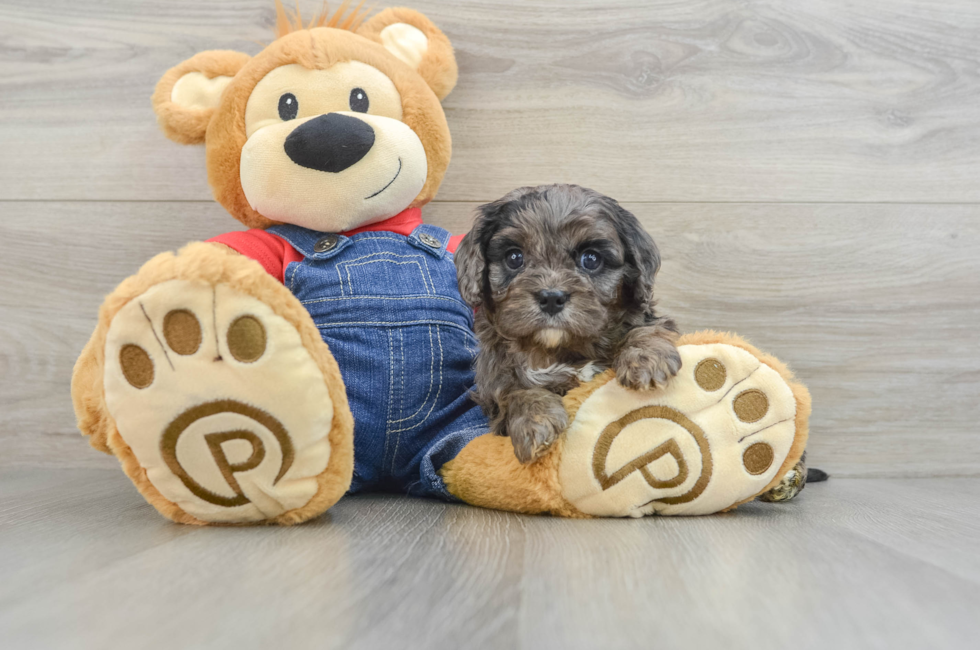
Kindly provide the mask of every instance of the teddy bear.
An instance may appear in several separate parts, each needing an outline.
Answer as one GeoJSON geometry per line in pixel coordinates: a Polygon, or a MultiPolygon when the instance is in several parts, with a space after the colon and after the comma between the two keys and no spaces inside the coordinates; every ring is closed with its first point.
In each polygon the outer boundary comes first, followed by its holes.
{"type": "Polygon", "coordinates": [[[162,132],[179,144],[205,143],[208,180],[217,201],[248,230],[234,231],[154,257],[104,299],[95,330],[76,363],[71,389],[79,427],[96,449],[115,455],[138,490],[163,516],[188,525],[294,524],[318,516],[349,492],[385,491],[452,500],[489,508],[572,517],[706,514],[727,510],[770,490],[798,465],[807,439],[810,396],[785,365],[732,334],[700,332],[680,338],[681,372],[665,387],[647,391],[626,390],[607,372],[572,390],[563,398],[571,424],[549,451],[533,463],[518,462],[509,438],[489,434],[487,419],[470,397],[476,351],[472,309],[460,296],[452,254],[461,239],[422,220],[421,208],[434,198],[449,164],[452,142],[441,102],[456,84],[457,68],[449,39],[424,14],[408,9],[324,13],[306,24],[277,3],[277,38],[255,56],[229,51],[202,51],[163,74],[152,98],[162,132]]]}

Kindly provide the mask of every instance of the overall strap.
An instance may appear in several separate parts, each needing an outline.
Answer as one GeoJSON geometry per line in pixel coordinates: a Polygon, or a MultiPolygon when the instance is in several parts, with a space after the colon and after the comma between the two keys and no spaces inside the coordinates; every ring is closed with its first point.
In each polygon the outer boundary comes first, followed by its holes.
{"type": "Polygon", "coordinates": [[[268,227],[267,231],[282,238],[308,259],[319,260],[325,260],[335,256],[351,244],[351,238],[335,233],[324,233],[293,225],[284,224],[268,227]]]}
{"type": "Polygon", "coordinates": [[[413,246],[422,250],[439,259],[445,258],[447,252],[447,248],[451,235],[448,231],[440,227],[428,224],[422,224],[413,230],[408,238],[408,242],[413,246]]]}

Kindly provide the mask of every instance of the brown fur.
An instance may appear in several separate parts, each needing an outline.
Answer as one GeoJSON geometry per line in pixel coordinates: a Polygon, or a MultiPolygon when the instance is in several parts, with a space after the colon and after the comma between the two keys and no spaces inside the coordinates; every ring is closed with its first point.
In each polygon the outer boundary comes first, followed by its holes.
{"type": "Polygon", "coordinates": [[[677,331],[672,321],[655,315],[653,293],[654,278],[660,263],[657,247],[635,218],[613,199],[571,184],[518,189],[498,201],[481,207],[475,226],[455,255],[462,296],[478,308],[475,325],[482,349],[476,362],[476,398],[490,418],[493,432],[512,437],[517,455],[525,463],[541,455],[568,424],[560,396],[578,385],[577,371],[591,363],[601,368],[613,367],[621,384],[629,388],[644,389],[663,384],[680,369],[680,357],[673,343],[677,331]],[[545,291],[557,291],[568,297],[559,313],[547,314],[541,303],[545,291]],[[589,271],[579,261],[592,250],[602,259],[598,268],[589,271]],[[520,250],[525,263],[517,269],[509,268],[507,257],[520,250]],[[560,331],[549,342],[544,330],[560,331]]]}
{"type": "Polygon", "coordinates": [[[370,12],[370,9],[361,11],[364,4],[363,0],[347,15],[347,11],[350,5],[350,0],[344,0],[338,9],[331,14],[325,1],[322,11],[312,17],[308,24],[304,26],[302,16],[298,5],[293,12],[286,8],[280,0],[276,0],[276,22],[275,29],[277,38],[284,36],[295,31],[320,27],[331,27],[355,32],[370,12]]]}
{"type": "Polygon", "coordinates": [[[234,76],[251,59],[247,54],[225,50],[214,50],[199,53],[170,69],[157,84],[152,98],[152,102],[160,127],[168,138],[181,144],[199,144],[205,141],[205,135],[215,109],[192,109],[181,106],[171,101],[173,87],[181,77],[190,72],[200,72],[210,79],[220,76],[234,76]]]}
{"type": "MultiPolygon", "coordinates": [[[[387,9],[365,21],[355,33],[341,27],[322,26],[299,30],[284,16],[289,31],[252,58],[238,52],[220,51],[202,52],[169,70],[158,83],[153,98],[154,109],[165,135],[180,143],[206,143],[208,178],[215,197],[233,216],[248,227],[264,228],[277,223],[252,209],[245,197],[240,180],[241,151],[246,141],[244,115],[248,98],[258,82],[276,67],[296,63],[310,69],[326,69],[338,62],[356,60],[375,67],[390,78],[401,96],[403,120],[419,137],[425,150],[428,168],[425,185],[409,207],[419,207],[429,202],[435,195],[447,169],[451,154],[451,138],[440,100],[448,94],[457,80],[457,67],[450,42],[441,31],[420,13],[409,9],[387,9]],[[221,75],[234,77],[216,109],[188,109],[170,101],[173,86],[185,73],[197,71],[210,78],[221,75]],[[417,72],[388,52],[380,43],[380,33],[386,26],[398,22],[408,23],[422,31],[429,39],[428,49],[417,72]]],[[[318,26],[324,13],[312,23],[318,26]]],[[[333,19],[324,19],[326,26],[333,19]]]]}
{"type": "Polygon", "coordinates": [[[147,501],[162,514],[176,522],[201,525],[208,523],[191,516],[159,493],[149,480],[142,466],[119,433],[106,405],[103,386],[106,337],[113,318],[125,305],[157,284],[174,279],[186,279],[225,285],[261,300],[298,330],[304,345],[318,365],[335,408],[334,424],[328,436],[332,451],[329,466],[318,478],[318,491],[305,506],[286,512],[267,522],[277,524],[299,523],[326,510],[344,494],[349,485],[353,469],[353,422],[339,369],[305,307],[280,283],[266,273],[259,264],[224,247],[205,243],[193,243],[176,253],[162,253],[149,260],[136,275],[125,280],[106,298],[100,310],[97,327],[76,363],[72,380],[72,396],[79,427],[95,449],[118,456],[124,470],[147,501]]]}

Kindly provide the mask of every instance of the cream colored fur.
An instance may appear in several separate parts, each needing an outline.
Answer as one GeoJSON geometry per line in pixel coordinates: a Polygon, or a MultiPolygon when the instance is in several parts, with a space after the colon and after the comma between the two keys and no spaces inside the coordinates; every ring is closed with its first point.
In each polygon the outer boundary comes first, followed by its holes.
{"type": "MultiPolygon", "coordinates": [[[[575,494],[575,488],[566,468],[566,477],[562,477],[563,456],[568,450],[568,436],[576,434],[572,426],[540,460],[525,466],[516,459],[509,439],[487,434],[472,441],[458,456],[443,467],[441,474],[451,492],[465,502],[484,507],[534,514],[543,513],[576,517],[596,516],[587,514],[570,502],[566,495],[575,494]]],[[[730,500],[718,506],[716,510],[729,510],[768,490],[798,461],[804,450],[808,434],[808,420],[810,413],[810,397],[805,387],[796,380],[785,364],[759,350],[737,335],[711,331],[704,331],[682,336],[677,345],[722,345],[744,350],[787,389],[785,396],[778,398],[781,408],[790,408],[792,429],[785,457],[781,463],[770,469],[771,479],[756,486],[752,493],[740,499],[734,491],[730,500]]],[[[607,371],[571,392],[563,399],[573,424],[581,409],[595,393],[605,387],[616,388],[613,371],[607,371]]],[[[627,503],[618,512],[608,511],[603,514],[647,514],[635,508],[639,504],[627,503]]],[[[641,406],[642,398],[623,395],[629,409],[641,406]]]]}
{"type": "Polygon", "coordinates": [[[266,523],[288,524],[297,523],[322,513],[340,498],[348,488],[353,470],[353,423],[339,369],[307,311],[284,286],[266,273],[258,264],[223,247],[204,243],[194,243],[176,253],[163,253],[148,261],[138,273],[124,281],[106,299],[101,308],[97,328],[76,363],[72,381],[72,395],[79,427],[95,448],[118,457],[124,470],[145,498],[164,515],[180,523],[199,524],[210,523],[191,515],[162,495],[146,475],[146,471],[121,435],[107,405],[104,384],[107,362],[105,356],[107,336],[114,319],[132,301],[165,282],[179,280],[223,286],[261,301],[296,330],[304,347],[317,365],[334,408],[333,425],[329,433],[330,464],[316,479],[318,487],[316,493],[305,505],[268,519],[266,523]]]}

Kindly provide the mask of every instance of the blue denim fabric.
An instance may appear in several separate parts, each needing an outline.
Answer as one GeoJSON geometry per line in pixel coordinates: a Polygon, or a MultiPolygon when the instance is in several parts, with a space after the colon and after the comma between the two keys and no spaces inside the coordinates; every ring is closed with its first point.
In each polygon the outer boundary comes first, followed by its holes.
{"type": "Polygon", "coordinates": [[[340,367],[354,419],[355,469],[350,491],[385,490],[452,499],[437,471],[444,463],[455,457],[470,440],[488,431],[487,419],[468,395],[474,381],[473,362],[477,349],[471,308],[460,297],[452,254],[445,249],[451,235],[443,229],[429,225],[418,226],[409,237],[386,231],[365,232],[351,236],[333,235],[335,245],[317,253],[317,243],[329,235],[287,224],[267,229],[290,243],[306,259],[289,265],[285,272],[285,284],[307,308],[340,367]]]}

